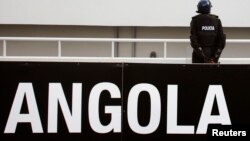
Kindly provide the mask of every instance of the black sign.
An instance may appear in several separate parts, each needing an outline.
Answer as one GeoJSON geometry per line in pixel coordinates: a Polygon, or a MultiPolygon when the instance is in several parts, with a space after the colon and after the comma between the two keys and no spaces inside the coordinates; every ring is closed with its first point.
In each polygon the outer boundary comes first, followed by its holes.
{"type": "Polygon", "coordinates": [[[0,62],[0,72],[1,76],[0,83],[0,140],[7,140],[16,141],[26,139],[41,141],[48,140],[72,140],[76,141],[121,140],[126,141],[139,139],[147,141],[156,140],[207,140],[214,137],[229,137],[233,136],[245,138],[249,136],[248,132],[250,125],[250,94],[250,65],[207,65],[143,64],[117,63],[47,63],[4,62],[0,62]]]}

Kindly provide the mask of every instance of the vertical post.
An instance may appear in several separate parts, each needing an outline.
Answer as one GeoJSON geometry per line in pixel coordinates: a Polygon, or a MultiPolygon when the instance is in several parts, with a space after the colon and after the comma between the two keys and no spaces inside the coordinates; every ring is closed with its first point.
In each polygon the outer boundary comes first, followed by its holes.
{"type": "MultiPolygon", "coordinates": [[[[119,55],[119,42],[116,42],[115,45],[115,54],[117,58],[119,55]]],[[[120,38],[120,34],[119,36],[120,32],[120,27],[118,27],[120,26],[116,27],[116,38],[120,38]]]]}
{"type": "MultiPolygon", "coordinates": [[[[186,64],[191,63],[189,62],[190,60],[189,61],[190,55],[193,56],[191,55],[192,53],[190,52],[193,52],[189,49],[191,49],[191,46],[189,44],[186,49],[186,64]]],[[[192,57],[191,56],[191,58],[192,58],[192,57]]]]}
{"type": "Polygon", "coordinates": [[[112,41],[111,50],[111,57],[114,58],[115,56],[115,41],[112,41]]]}
{"type": "Polygon", "coordinates": [[[167,58],[167,42],[164,42],[164,58],[167,58]]]}
{"type": "Polygon", "coordinates": [[[61,41],[59,39],[58,44],[58,57],[61,57],[61,41]]]}
{"type": "MultiPolygon", "coordinates": [[[[132,50],[131,55],[132,57],[136,57],[136,46],[137,46],[136,42],[132,42],[132,50]]],[[[136,27],[132,27],[132,35],[135,40],[137,37],[137,28],[136,27]]]]}
{"type": "Polygon", "coordinates": [[[5,58],[7,54],[6,53],[6,40],[3,40],[3,55],[5,58]]]}

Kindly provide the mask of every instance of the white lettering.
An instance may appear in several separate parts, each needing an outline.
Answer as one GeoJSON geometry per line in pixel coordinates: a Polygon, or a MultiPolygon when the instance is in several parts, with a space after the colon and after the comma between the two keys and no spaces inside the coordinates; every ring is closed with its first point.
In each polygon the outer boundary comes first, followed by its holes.
{"type": "MultiPolygon", "coordinates": [[[[159,91],[154,85],[146,83],[141,83],[133,86],[128,94],[127,109],[127,116],[128,124],[132,131],[139,134],[150,134],[156,131],[160,123],[161,117],[161,99],[159,91]],[[139,96],[143,94],[144,91],[150,98],[150,115],[148,124],[141,126],[138,120],[138,108],[139,96]]],[[[48,123],[47,127],[48,133],[57,133],[58,129],[58,108],[60,107],[67,126],[70,133],[82,133],[82,83],[72,83],[72,104],[70,109],[69,107],[61,83],[49,83],[48,110],[48,123]]],[[[104,109],[105,114],[110,114],[111,119],[108,125],[102,125],[99,113],[100,109],[99,108],[100,98],[104,90],[109,92],[111,99],[121,99],[121,93],[119,89],[115,84],[108,82],[102,82],[95,85],[90,92],[88,106],[88,111],[90,127],[97,133],[110,133],[108,132],[120,133],[122,126],[122,105],[105,105],[104,109]]],[[[17,123],[31,123],[32,133],[43,133],[43,129],[37,105],[34,91],[32,83],[19,83],[5,128],[4,133],[16,133],[17,123]],[[20,113],[25,99],[27,101],[28,113],[20,113]]],[[[213,124],[232,125],[223,90],[222,85],[209,85],[202,111],[198,124],[196,134],[206,134],[207,130],[209,124],[213,124]],[[216,99],[219,115],[212,115],[212,110],[216,99]]],[[[194,125],[178,125],[178,85],[167,85],[167,97],[166,134],[195,134],[194,125]]],[[[231,130],[229,131],[219,131],[216,129],[212,129],[212,136],[232,136],[239,135],[246,136],[246,131],[241,131],[235,132],[231,130]]]]}
{"type": "Polygon", "coordinates": [[[50,83],[49,86],[49,96],[48,115],[48,133],[57,133],[58,115],[58,104],[60,104],[62,111],[64,117],[68,128],[69,132],[74,133],[80,133],[81,131],[81,116],[82,96],[82,84],[80,83],[73,83],[72,94],[72,115],[71,113],[61,85],[60,83],[50,83]]]}
{"type": "Polygon", "coordinates": [[[202,31],[211,31],[215,30],[215,27],[213,26],[202,26],[202,31]]]}
{"type": "Polygon", "coordinates": [[[11,109],[7,123],[5,128],[4,133],[15,133],[16,129],[18,123],[31,123],[32,131],[34,133],[43,133],[43,130],[36,101],[34,92],[33,88],[32,83],[19,83],[14,100],[11,109]],[[23,104],[23,101],[26,96],[28,111],[30,112],[27,114],[21,114],[21,108],[23,104]]]}
{"type": "Polygon", "coordinates": [[[238,136],[238,137],[242,136],[246,136],[246,131],[234,131],[231,129],[228,131],[220,131],[217,129],[212,129],[212,136],[231,136],[229,137],[234,136],[238,136]]]}
{"type": "Polygon", "coordinates": [[[212,123],[217,124],[227,125],[231,125],[231,122],[227,106],[223,90],[221,85],[210,85],[208,89],[207,95],[205,101],[201,115],[198,126],[197,130],[197,134],[205,134],[207,131],[208,124],[212,123]],[[219,115],[211,115],[212,110],[215,98],[217,100],[219,115]]]}
{"type": "Polygon", "coordinates": [[[218,129],[212,129],[212,136],[218,136],[218,129]]]}
{"type": "Polygon", "coordinates": [[[178,126],[177,123],[177,118],[178,120],[177,113],[177,104],[178,100],[177,93],[177,85],[168,85],[168,90],[167,95],[168,93],[167,108],[167,133],[174,134],[194,134],[194,126],[178,126]]]}
{"type": "Polygon", "coordinates": [[[149,134],[155,131],[158,127],[160,122],[161,112],[161,103],[160,94],[158,90],[154,85],[143,83],[135,85],[131,90],[130,90],[128,98],[127,113],[128,118],[128,122],[130,127],[135,133],[144,134],[149,134]],[[146,91],[149,94],[151,102],[151,111],[149,124],[146,126],[141,126],[138,121],[138,98],[142,91],[146,91]]]}
{"type": "Polygon", "coordinates": [[[105,113],[107,113],[111,114],[111,120],[109,124],[105,126],[101,123],[99,115],[99,102],[101,93],[105,90],[109,91],[111,98],[121,98],[121,94],[119,89],[115,84],[106,82],[101,82],[103,83],[96,84],[92,89],[90,93],[88,110],[89,116],[89,121],[90,125],[95,132],[100,133],[107,133],[113,130],[113,132],[121,132],[121,106],[106,106],[105,109],[105,113]]]}

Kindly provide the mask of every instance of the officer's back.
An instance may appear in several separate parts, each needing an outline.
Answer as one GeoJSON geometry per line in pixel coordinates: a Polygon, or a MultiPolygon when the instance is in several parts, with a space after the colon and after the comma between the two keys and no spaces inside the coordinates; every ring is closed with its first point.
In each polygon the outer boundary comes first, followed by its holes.
{"type": "Polygon", "coordinates": [[[191,33],[190,37],[191,41],[191,46],[192,46],[194,50],[192,59],[193,63],[201,63],[218,62],[219,57],[225,45],[225,35],[224,35],[221,22],[218,16],[210,14],[211,4],[212,3],[208,0],[201,0],[198,5],[198,9],[197,13],[200,13],[192,18],[191,25],[191,33]]]}
{"type": "Polygon", "coordinates": [[[218,17],[214,15],[207,13],[203,13],[205,14],[200,14],[194,17],[193,18],[194,21],[196,25],[194,28],[196,28],[197,34],[198,39],[201,45],[201,46],[205,47],[209,47],[214,46],[214,45],[216,41],[218,30],[218,17]]]}

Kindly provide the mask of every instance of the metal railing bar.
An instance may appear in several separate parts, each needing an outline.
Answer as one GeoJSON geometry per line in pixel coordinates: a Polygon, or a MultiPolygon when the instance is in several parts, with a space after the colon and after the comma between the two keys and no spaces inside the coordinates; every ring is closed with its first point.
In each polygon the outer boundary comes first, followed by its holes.
{"type": "Polygon", "coordinates": [[[7,46],[6,40],[3,40],[3,56],[6,56],[7,55],[7,51],[6,48],[7,50],[6,46],[7,46]]]}
{"type": "MultiPolygon", "coordinates": [[[[107,42],[111,43],[111,55],[110,59],[116,60],[121,60],[122,58],[116,56],[116,54],[117,56],[115,43],[121,42],[140,43],[138,42],[153,43],[163,43],[163,51],[164,51],[162,60],[163,59],[169,60],[168,56],[167,55],[167,49],[168,43],[190,43],[190,39],[153,39],[123,38],[64,38],[44,37],[0,37],[0,41],[3,41],[3,50],[2,57],[0,55],[0,60],[6,60],[2,58],[11,59],[21,57],[19,56],[11,56],[7,55],[7,42],[12,41],[50,41],[57,42],[58,46],[58,52],[57,56],[52,57],[52,61],[54,58],[58,58],[55,60],[60,60],[60,58],[72,58],[68,60],[73,60],[76,58],[80,58],[86,60],[87,60],[91,58],[96,58],[94,57],[76,57],[72,56],[70,57],[66,57],[62,56],[62,42],[107,42]]],[[[221,58],[222,62],[237,62],[244,61],[244,63],[250,63],[250,58],[221,58]]],[[[250,39],[227,39],[226,42],[229,43],[250,43],[250,39]]],[[[25,56],[27,57],[24,59],[30,58],[30,60],[34,59],[37,60],[40,58],[45,58],[46,61],[46,56],[42,57],[33,56],[29,57],[25,56]]],[[[131,59],[136,59],[137,61],[137,58],[129,57],[128,57],[124,60],[131,59]]],[[[187,58],[185,58],[186,62],[187,62],[191,59],[187,58]]],[[[106,58],[104,57],[97,57],[101,59],[106,58]]],[[[144,58],[144,60],[146,59],[148,58],[144,58]]],[[[175,58],[175,60],[177,59],[179,58],[175,58]]],[[[158,58],[153,58],[156,59],[158,58]]]]}
{"type": "MultiPolygon", "coordinates": [[[[30,56],[13,56],[1,57],[0,55],[0,61],[16,61],[41,62],[45,61],[48,62],[114,62],[122,62],[141,63],[168,63],[183,64],[187,64],[191,63],[191,58],[146,58],[132,58],[128,57],[118,58],[114,59],[109,57],[42,57],[36,56],[38,57],[30,56]],[[188,59],[188,63],[187,61],[188,59]]],[[[221,58],[220,60],[221,64],[250,64],[250,58],[221,58]]]]}
{"type": "Polygon", "coordinates": [[[113,40],[111,43],[111,57],[114,58],[115,56],[115,42],[113,40]]]}
{"type": "Polygon", "coordinates": [[[44,37],[0,37],[0,40],[17,41],[60,41],[73,41],[78,42],[76,41],[83,42],[189,42],[189,39],[140,39],[122,38],[62,38],[44,37]]]}
{"type": "Polygon", "coordinates": [[[167,58],[167,42],[164,42],[164,58],[167,58]]]}
{"type": "Polygon", "coordinates": [[[62,46],[61,45],[61,41],[59,39],[58,44],[58,57],[61,57],[62,46]]]}
{"type": "MultiPolygon", "coordinates": [[[[171,43],[169,42],[183,43],[187,43],[191,41],[188,39],[141,39],[135,38],[137,39],[129,38],[62,38],[44,37],[0,37],[0,40],[13,41],[60,41],[67,41],[84,42],[166,42],[171,43]]],[[[250,43],[250,39],[227,39],[226,42],[229,43],[250,43]]]]}

